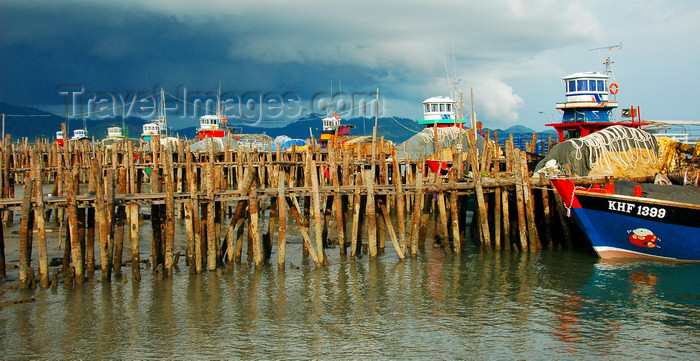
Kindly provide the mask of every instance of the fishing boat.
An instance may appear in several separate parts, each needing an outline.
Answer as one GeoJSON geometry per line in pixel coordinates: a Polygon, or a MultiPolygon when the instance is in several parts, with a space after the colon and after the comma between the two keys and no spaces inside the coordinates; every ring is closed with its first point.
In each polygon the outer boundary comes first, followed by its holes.
{"type": "MultiPolygon", "coordinates": [[[[350,136],[351,130],[357,127],[354,125],[342,124],[341,115],[334,110],[332,103],[325,118],[322,119],[322,128],[320,137],[318,140],[321,149],[327,149],[329,144],[333,144],[338,147],[358,158],[364,158],[371,157],[373,147],[372,136],[350,136]]],[[[382,139],[376,140],[374,149],[377,153],[386,152],[390,147],[392,142],[382,139]]]]}
{"type": "Polygon", "coordinates": [[[560,141],[536,167],[536,173],[543,172],[551,175],[559,171],[564,164],[570,168],[569,172],[582,176],[589,176],[657,178],[662,184],[643,184],[621,181],[600,186],[576,187],[571,178],[549,177],[565,206],[589,241],[600,258],[636,258],[687,261],[700,261],[700,188],[697,181],[688,183],[688,174],[698,174],[695,152],[700,152],[700,144],[696,147],[679,144],[669,146],[670,139],[651,135],[643,129],[651,122],[642,121],[638,106],[623,109],[620,122],[615,119],[612,111],[619,106],[615,98],[619,88],[612,75],[611,67],[612,61],[607,58],[605,73],[590,72],[576,73],[565,77],[566,102],[557,104],[557,109],[564,111],[561,123],[551,124],[559,133],[560,141]],[[686,181],[674,186],[667,176],[678,167],[684,168],[686,181]],[[683,161],[672,161],[679,156],[683,161]],[[676,152],[682,152],[690,155],[680,155],[676,152]]]}
{"type": "Polygon", "coordinates": [[[207,114],[200,117],[200,126],[197,131],[196,139],[201,140],[208,138],[222,138],[228,135],[237,133],[234,128],[228,126],[228,119],[224,113],[221,103],[220,85],[217,97],[217,107],[216,114],[207,114]]]}
{"type": "MultiPolygon", "coordinates": [[[[435,137],[440,133],[451,133],[450,138],[459,139],[464,128],[464,120],[459,116],[461,103],[456,101],[451,97],[445,96],[435,96],[427,99],[422,103],[423,107],[424,115],[423,119],[418,121],[419,124],[425,125],[426,129],[431,129],[435,137]]],[[[429,156],[426,161],[429,170],[434,173],[444,173],[452,167],[452,159],[451,148],[443,148],[438,155],[438,148],[435,154],[429,156]],[[450,154],[441,154],[447,152],[450,154]]],[[[455,81],[452,91],[453,97],[460,93],[457,87],[457,82],[455,81]]],[[[477,127],[477,132],[481,129],[477,127]]],[[[458,147],[462,147],[460,143],[458,147]]]]}
{"type": "Polygon", "coordinates": [[[641,184],[625,184],[618,182],[608,185],[603,188],[576,188],[571,180],[555,178],[551,182],[562,199],[565,206],[588,239],[600,258],[637,258],[682,261],[700,261],[700,187],[693,186],[641,184]],[[623,184],[633,189],[632,194],[620,190],[623,184]]]}
{"type": "Polygon", "coordinates": [[[123,139],[127,137],[123,134],[121,127],[111,127],[107,128],[107,139],[123,139]]]}
{"type": "Polygon", "coordinates": [[[463,127],[463,122],[457,119],[456,112],[457,106],[456,101],[450,97],[444,96],[436,96],[426,99],[423,103],[424,117],[418,123],[427,127],[463,127]]]}
{"type": "Polygon", "coordinates": [[[159,136],[161,133],[161,127],[159,121],[152,121],[154,122],[147,123],[143,125],[142,130],[141,138],[142,142],[150,142],[154,136],[159,136]]]}
{"type": "Polygon", "coordinates": [[[341,124],[341,118],[340,114],[332,110],[327,116],[322,119],[322,128],[321,135],[318,141],[322,149],[327,149],[329,141],[331,143],[340,144],[349,139],[343,138],[350,135],[350,130],[356,126],[350,125],[345,125],[341,124]]]}
{"type": "Polygon", "coordinates": [[[200,126],[197,131],[196,139],[201,140],[207,138],[222,138],[226,136],[231,130],[231,129],[227,127],[228,120],[221,112],[217,111],[217,114],[209,115],[203,115],[200,119],[200,126]]]}
{"type": "Polygon", "coordinates": [[[85,129],[76,129],[73,131],[73,135],[70,140],[73,141],[87,140],[88,139],[87,130],[85,129]]]}
{"type": "Polygon", "coordinates": [[[57,131],[56,134],[54,143],[55,142],[59,147],[63,147],[64,143],[64,140],[63,131],[57,131]]]}

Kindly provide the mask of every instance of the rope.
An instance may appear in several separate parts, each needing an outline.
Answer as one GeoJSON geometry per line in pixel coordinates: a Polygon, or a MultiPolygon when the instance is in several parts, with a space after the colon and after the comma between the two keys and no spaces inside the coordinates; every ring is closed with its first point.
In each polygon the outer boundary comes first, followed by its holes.
{"type": "MultiPolygon", "coordinates": [[[[451,144],[459,140],[461,135],[460,129],[457,127],[446,127],[442,128],[438,128],[438,143],[442,144],[446,142],[451,144]]],[[[422,131],[417,133],[416,136],[424,143],[434,143],[435,140],[434,135],[434,129],[430,128],[427,128],[422,131]]]]}
{"type": "Polygon", "coordinates": [[[636,168],[640,162],[645,165],[657,163],[655,151],[653,135],[632,128],[621,126],[613,126],[581,138],[569,140],[576,150],[576,159],[580,161],[583,157],[583,147],[589,148],[589,163],[592,170],[600,170],[605,173],[609,174],[613,173],[611,166],[614,161],[616,163],[624,169],[636,168]]]}
{"type": "Polygon", "coordinates": [[[405,129],[416,134],[420,134],[420,132],[414,130],[409,128],[402,124],[397,120],[394,117],[389,111],[385,108],[383,103],[381,103],[382,109],[385,113],[389,115],[390,120],[391,119],[396,123],[405,129]]]}

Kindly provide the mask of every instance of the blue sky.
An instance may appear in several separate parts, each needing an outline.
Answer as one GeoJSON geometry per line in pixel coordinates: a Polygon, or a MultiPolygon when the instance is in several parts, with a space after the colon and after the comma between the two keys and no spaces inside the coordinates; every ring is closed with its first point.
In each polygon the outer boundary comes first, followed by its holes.
{"type": "MultiPolygon", "coordinates": [[[[330,92],[331,81],[336,92],[339,80],[345,93],[370,94],[379,87],[385,110],[392,115],[417,119],[422,116],[421,102],[428,97],[449,94],[449,79],[457,77],[468,103],[470,87],[474,90],[476,115],[487,127],[502,128],[518,124],[542,131],[546,122],[561,117],[553,106],[563,99],[563,76],[580,71],[600,70],[608,51],[592,51],[588,49],[622,43],[622,48],[613,50],[615,78],[620,87],[617,98],[621,106],[641,106],[642,118],[657,120],[699,120],[695,87],[700,81],[696,66],[700,53],[700,1],[592,1],[580,2],[545,0],[439,1],[270,1],[163,0],[110,2],[83,0],[47,1],[5,0],[0,5],[0,102],[41,107],[62,115],[66,109],[66,89],[83,89],[87,95],[110,95],[127,99],[134,94],[152,94],[160,87],[173,96],[181,96],[182,92],[215,94],[220,81],[223,93],[252,98],[261,94],[284,100],[285,93],[297,96],[301,103],[290,108],[309,108],[315,95],[330,92]]],[[[173,110],[168,119],[174,127],[194,126],[193,118],[181,118],[173,110]]],[[[281,125],[279,119],[262,119],[267,126],[281,125]]]]}

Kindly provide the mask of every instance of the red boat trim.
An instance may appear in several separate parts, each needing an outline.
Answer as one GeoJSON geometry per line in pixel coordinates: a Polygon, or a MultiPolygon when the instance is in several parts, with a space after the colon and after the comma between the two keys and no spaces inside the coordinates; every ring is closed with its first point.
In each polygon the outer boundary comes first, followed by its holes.
{"type": "Polygon", "coordinates": [[[608,259],[631,258],[639,259],[641,258],[648,259],[661,260],[678,261],[678,259],[676,258],[657,256],[618,248],[614,247],[602,246],[593,247],[595,251],[599,256],[601,258],[608,259]]]}

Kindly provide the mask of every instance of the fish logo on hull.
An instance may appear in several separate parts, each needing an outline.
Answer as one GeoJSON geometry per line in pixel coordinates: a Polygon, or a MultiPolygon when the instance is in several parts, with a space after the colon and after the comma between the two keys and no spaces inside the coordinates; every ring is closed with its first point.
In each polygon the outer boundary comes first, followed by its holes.
{"type": "Polygon", "coordinates": [[[644,228],[638,228],[633,230],[629,230],[628,233],[631,233],[629,237],[629,241],[633,244],[640,247],[647,248],[660,248],[660,246],[655,242],[660,241],[657,236],[653,234],[653,232],[648,229],[644,228]]]}

